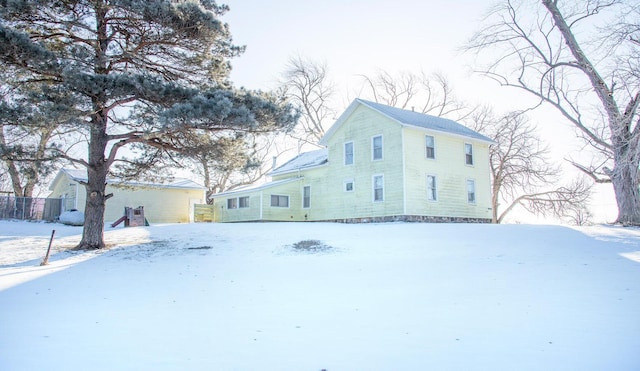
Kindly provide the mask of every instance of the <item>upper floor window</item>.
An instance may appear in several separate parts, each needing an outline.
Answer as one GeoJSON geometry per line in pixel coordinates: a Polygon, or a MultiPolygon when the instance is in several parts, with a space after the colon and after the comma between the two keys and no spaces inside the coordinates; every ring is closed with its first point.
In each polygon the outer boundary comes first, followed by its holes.
{"type": "Polygon", "coordinates": [[[384,201],[384,176],[382,175],[375,175],[377,176],[373,176],[373,201],[375,202],[379,202],[384,201]]]}
{"type": "Polygon", "coordinates": [[[436,177],[433,175],[427,175],[427,199],[431,201],[437,201],[437,186],[436,177]]]}
{"type": "Polygon", "coordinates": [[[372,138],[372,159],[375,160],[379,160],[383,159],[383,139],[382,135],[379,135],[372,138]]]}
{"type": "Polygon", "coordinates": [[[271,195],[271,206],[274,207],[289,207],[289,196],[283,195],[271,195]]]}
{"type": "Polygon", "coordinates": [[[468,143],[465,143],[465,163],[468,165],[472,165],[474,164],[473,157],[473,148],[472,144],[468,143]]]}
{"type": "Polygon", "coordinates": [[[432,136],[427,135],[425,138],[426,138],[426,158],[431,159],[435,159],[435,138],[432,136]]]}
{"type": "Polygon", "coordinates": [[[354,146],[353,142],[348,142],[344,143],[344,164],[346,165],[350,165],[354,163],[354,146]]]}
{"type": "Polygon", "coordinates": [[[468,203],[473,204],[475,204],[476,200],[475,180],[468,180],[466,181],[467,185],[467,197],[468,203]]]}
{"type": "Polygon", "coordinates": [[[227,199],[227,209],[233,209],[237,208],[237,198],[231,198],[227,199]]]}

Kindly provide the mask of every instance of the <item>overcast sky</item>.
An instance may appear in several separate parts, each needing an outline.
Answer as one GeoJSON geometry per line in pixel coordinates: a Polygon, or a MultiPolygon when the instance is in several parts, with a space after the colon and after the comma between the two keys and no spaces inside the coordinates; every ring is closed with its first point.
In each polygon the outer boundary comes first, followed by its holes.
{"type": "Polygon", "coordinates": [[[284,0],[262,1],[230,0],[225,2],[232,8],[223,19],[229,24],[236,44],[248,46],[245,54],[233,61],[232,79],[236,85],[254,89],[267,89],[274,86],[290,57],[297,55],[327,64],[332,78],[342,90],[357,83],[357,75],[374,73],[378,68],[392,72],[404,70],[445,73],[455,84],[468,78],[468,57],[461,54],[458,50],[479,26],[481,19],[495,1],[464,0],[442,1],[389,0],[348,1],[333,0],[291,1],[284,0]]]}

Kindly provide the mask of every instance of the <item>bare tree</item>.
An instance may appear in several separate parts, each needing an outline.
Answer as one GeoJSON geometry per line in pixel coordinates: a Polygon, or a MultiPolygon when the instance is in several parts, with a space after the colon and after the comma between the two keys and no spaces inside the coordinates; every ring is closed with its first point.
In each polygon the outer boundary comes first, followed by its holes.
{"type": "Polygon", "coordinates": [[[214,194],[231,190],[254,183],[265,177],[268,172],[272,170],[273,158],[293,149],[286,141],[281,134],[274,133],[267,135],[248,135],[240,137],[208,138],[216,144],[210,142],[203,145],[201,149],[195,148],[190,158],[194,172],[202,176],[204,185],[207,189],[207,202],[211,201],[210,197],[214,194]]]}
{"type": "MultiPolygon", "coordinates": [[[[602,39],[603,32],[597,26],[599,22],[611,22],[614,11],[625,5],[623,0],[596,0],[560,3],[556,0],[543,0],[540,5],[513,0],[506,0],[491,12],[489,24],[472,37],[467,49],[489,54],[490,63],[480,71],[503,85],[520,89],[539,99],[541,104],[546,104],[554,108],[576,127],[581,136],[602,157],[586,165],[573,161],[574,165],[598,182],[611,182],[615,192],[618,209],[617,223],[640,225],[640,124],[638,120],[638,108],[640,104],[640,80],[637,59],[620,58],[625,55],[638,56],[640,31],[639,17],[634,17],[630,23],[621,23],[620,30],[602,39]]],[[[638,4],[623,8],[627,13],[638,14],[638,4]]]]}
{"type": "Polygon", "coordinates": [[[551,164],[548,158],[549,151],[537,135],[535,128],[524,114],[519,112],[511,112],[500,118],[495,118],[490,109],[485,108],[474,114],[473,128],[492,138],[497,144],[490,147],[490,164],[492,180],[492,221],[499,224],[518,204],[533,214],[545,216],[552,215],[560,218],[576,214],[583,209],[591,194],[591,186],[582,179],[574,180],[567,185],[557,186],[561,173],[561,169],[551,164]]]}
{"type": "Polygon", "coordinates": [[[10,180],[14,194],[18,197],[33,197],[37,187],[41,186],[44,180],[53,173],[60,157],[57,153],[66,141],[71,140],[74,136],[69,132],[68,124],[73,121],[76,112],[63,107],[69,96],[64,92],[56,91],[46,84],[35,82],[28,83],[20,82],[16,76],[21,74],[3,65],[0,69],[0,79],[4,82],[0,89],[0,160],[3,164],[10,180]]]}
{"type": "Polygon", "coordinates": [[[592,224],[592,219],[593,215],[592,214],[587,207],[581,207],[583,208],[578,208],[570,211],[568,214],[563,217],[563,219],[573,225],[581,226],[590,225],[592,224]]]}
{"type": "Polygon", "coordinates": [[[312,61],[299,56],[290,58],[285,70],[281,84],[285,96],[300,110],[301,115],[297,130],[290,134],[295,138],[305,143],[316,145],[324,135],[328,120],[332,120],[336,113],[331,107],[330,102],[334,94],[334,87],[328,76],[328,72],[326,64],[312,61]]]}
{"type": "Polygon", "coordinates": [[[370,96],[373,101],[404,109],[410,109],[415,111],[440,117],[446,117],[457,121],[464,120],[474,111],[476,107],[470,107],[464,102],[457,99],[453,93],[453,89],[445,76],[437,73],[428,75],[423,72],[419,74],[405,71],[394,74],[380,69],[375,76],[360,75],[363,81],[359,96],[370,96]]]}

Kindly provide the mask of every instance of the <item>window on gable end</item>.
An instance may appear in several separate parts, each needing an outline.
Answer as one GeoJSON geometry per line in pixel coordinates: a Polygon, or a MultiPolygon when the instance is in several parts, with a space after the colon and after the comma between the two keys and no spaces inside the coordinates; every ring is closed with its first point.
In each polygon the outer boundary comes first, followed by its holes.
{"type": "Polygon", "coordinates": [[[344,143],[344,164],[347,165],[352,165],[354,162],[354,143],[352,142],[348,142],[344,143]]]}
{"type": "Polygon", "coordinates": [[[435,159],[435,140],[434,136],[427,135],[426,137],[425,135],[426,143],[426,158],[431,159],[435,159]]]}
{"type": "Polygon", "coordinates": [[[472,165],[474,164],[473,155],[473,148],[472,144],[468,143],[465,143],[465,161],[466,165],[472,165]]]}
{"type": "Polygon", "coordinates": [[[437,185],[436,176],[432,175],[427,175],[427,199],[430,201],[437,201],[437,185]]]}
{"type": "Polygon", "coordinates": [[[372,139],[372,159],[375,160],[382,160],[383,158],[383,139],[382,135],[377,135],[379,136],[374,136],[372,139]]]}
{"type": "Polygon", "coordinates": [[[466,181],[467,189],[467,199],[468,203],[473,204],[477,203],[476,202],[476,192],[475,181],[473,180],[468,180],[466,181]]]}
{"type": "Polygon", "coordinates": [[[384,201],[384,176],[382,175],[375,175],[377,176],[373,176],[373,201],[376,202],[380,202],[384,201]]]}
{"type": "Polygon", "coordinates": [[[347,192],[353,192],[354,190],[354,180],[352,179],[348,179],[344,180],[344,191],[347,192]]]}

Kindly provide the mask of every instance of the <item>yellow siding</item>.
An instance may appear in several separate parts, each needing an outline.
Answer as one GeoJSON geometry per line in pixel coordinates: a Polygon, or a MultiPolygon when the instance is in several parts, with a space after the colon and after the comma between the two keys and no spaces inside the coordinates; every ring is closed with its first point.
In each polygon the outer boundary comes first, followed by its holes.
{"type": "MultiPolygon", "coordinates": [[[[150,223],[188,223],[193,212],[191,203],[204,203],[204,190],[151,187],[129,187],[123,188],[107,185],[106,194],[113,193],[114,196],[107,200],[104,218],[107,225],[112,223],[124,215],[124,207],[144,207],[145,216],[150,223]]],[[[84,186],[76,182],[63,173],[57,180],[53,187],[50,197],[66,197],[65,209],[69,210],[73,208],[84,212],[86,200],[86,191],[84,186]],[[76,200],[76,189],[77,191],[77,203],[76,200]]]]}
{"type": "Polygon", "coordinates": [[[332,137],[328,147],[328,171],[329,177],[325,178],[327,193],[324,212],[318,219],[331,219],[354,218],[399,215],[403,214],[402,159],[402,138],[399,124],[383,116],[364,106],[359,106],[332,137]],[[373,202],[373,190],[372,179],[373,175],[384,175],[384,202],[373,202]],[[383,135],[383,160],[372,160],[372,138],[378,135],[383,135]],[[354,142],[354,165],[348,165],[344,164],[344,142],[354,142]],[[352,179],[354,183],[354,192],[344,192],[344,179],[352,179]]]}
{"type": "Polygon", "coordinates": [[[226,196],[221,196],[214,199],[214,204],[215,208],[214,215],[214,221],[219,222],[255,221],[261,220],[260,213],[260,209],[261,197],[260,192],[246,192],[248,193],[243,193],[226,196]],[[249,197],[249,207],[245,208],[227,209],[227,199],[232,198],[245,197],[245,196],[249,197]]]}
{"type": "Polygon", "coordinates": [[[411,128],[404,128],[406,177],[407,185],[407,215],[446,216],[476,218],[490,218],[490,171],[489,166],[488,147],[487,143],[471,140],[471,139],[411,128]],[[437,201],[427,201],[427,175],[435,175],[437,182],[437,201]],[[435,159],[426,159],[425,138],[427,134],[435,137],[435,159]],[[466,180],[474,180],[476,185],[476,204],[467,203],[466,180]],[[473,147],[474,166],[465,165],[464,143],[471,143],[473,147]]]}
{"type": "Polygon", "coordinates": [[[291,182],[269,186],[256,190],[241,191],[218,195],[214,200],[216,213],[215,218],[215,222],[259,221],[300,221],[311,220],[310,215],[315,205],[315,196],[314,192],[319,191],[321,187],[312,184],[311,197],[312,197],[310,209],[303,209],[302,205],[303,195],[303,187],[309,184],[307,179],[301,177],[291,182]],[[249,208],[243,208],[227,209],[227,200],[231,198],[239,198],[249,196],[249,208]],[[271,206],[271,195],[289,196],[289,207],[283,207],[271,206]]]}
{"type": "MultiPolygon", "coordinates": [[[[326,165],[291,173],[274,176],[273,182],[296,178],[293,182],[268,186],[255,194],[251,193],[251,199],[261,201],[257,206],[251,201],[251,210],[226,210],[226,195],[216,201],[216,210],[221,210],[216,221],[235,221],[258,220],[288,221],[358,219],[403,216],[485,219],[491,219],[490,198],[490,173],[487,143],[459,136],[417,128],[405,126],[366,106],[358,105],[331,134],[327,143],[328,161],[326,165]],[[376,174],[384,176],[384,201],[374,201],[373,178],[376,174]],[[437,201],[427,201],[427,175],[435,175],[437,180],[437,201]],[[270,207],[271,194],[288,195],[290,200],[288,208],[270,207]],[[436,159],[426,159],[425,140],[426,133],[435,137],[436,159]],[[373,159],[372,138],[382,135],[383,159],[373,159]],[[464,143],[472,143],[474,152],[474,165],[465,165],[464,143]],[[353,142],[353,164],[346,165],[344,159],[344,143],[353,142]],[[467,197],[467,180],[475,180],[476,203],[469,203],[467,197]],[[311,186],[311,206],[303,209],[302,196],[304,186],[311,186]],[[353,182],[353,190],[349,192],[345,190],[345,181],[353,182]]],[[[234,198],[245,194],[241,193],[232,193],[234,198]]]]}
{"type": "Polygon", "coordinates": [[[143,206],[146,219],[151,223],[188,223],[193,212],[190,202],[199,203],[204,203],[204,191],[200,190],[179,189],[169,188],[121,188],[108,185],[106,191],[107,193],[114,193],[113,197],[107,200],[105,214],[105,223],[111,223],[124,215],[124,207],[134,207],[143,206]]]}

